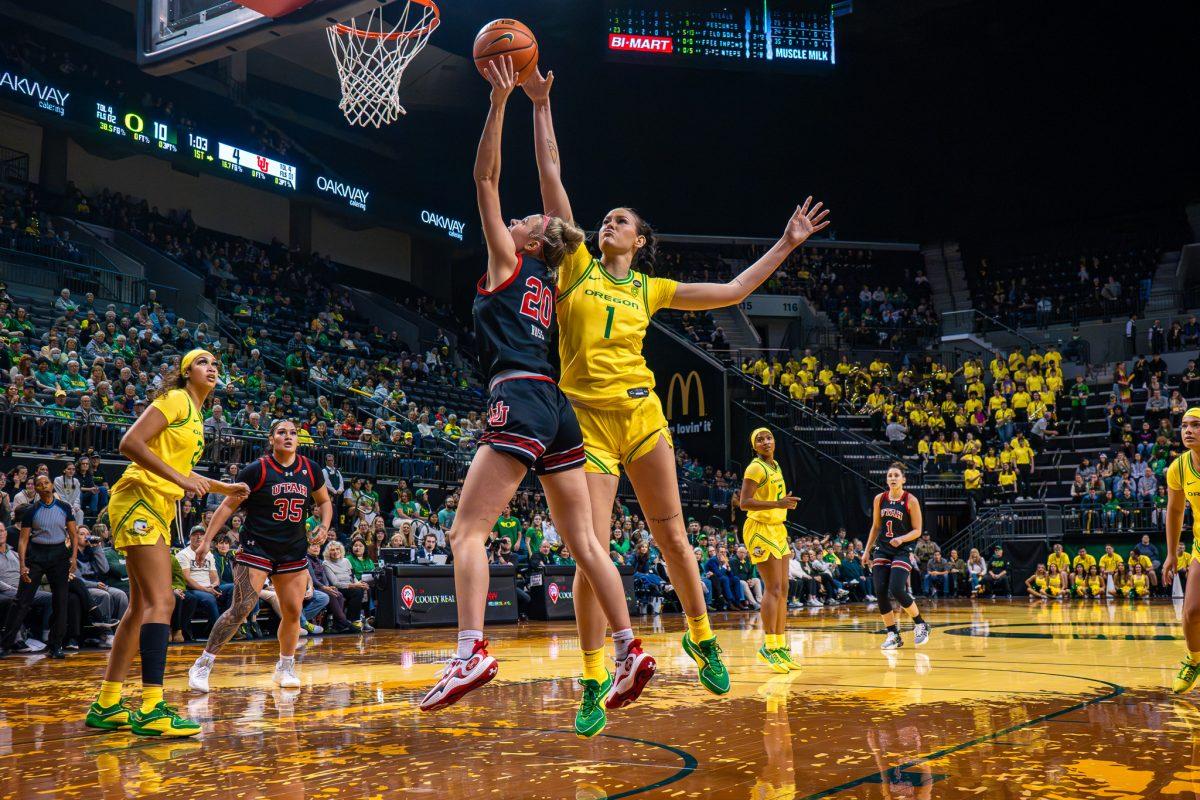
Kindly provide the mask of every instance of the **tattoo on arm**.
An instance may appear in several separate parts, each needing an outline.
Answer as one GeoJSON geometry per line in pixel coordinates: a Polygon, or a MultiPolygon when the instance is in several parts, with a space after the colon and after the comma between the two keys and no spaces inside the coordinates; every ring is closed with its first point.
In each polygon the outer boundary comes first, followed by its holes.
{"type": "Polygon", "coordinates": [[[559,163],[558,153],[555,141],[552,137],[548,137],[546,140],[552,162],[556,165],[559,163]]]}
{"type": "Polygon", "coordinates": [[[204,651],[215,656],[232,638],[238,629],[246,620],[258,597],[251,582],[251,569],[243,564],[235,564],[233,598],[230,607],[217,619],[212,628],[204,651]]]}

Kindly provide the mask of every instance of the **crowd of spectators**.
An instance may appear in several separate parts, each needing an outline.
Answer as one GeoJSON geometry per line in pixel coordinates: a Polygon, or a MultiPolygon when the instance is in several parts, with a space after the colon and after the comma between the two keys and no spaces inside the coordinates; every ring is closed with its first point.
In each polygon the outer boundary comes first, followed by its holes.
{"type": "Polygon", "coordinates": [[[983,256],[970,274],[974,307],[1011,327],[1044,327],[1054,322],[1075,321],[1088,317],[1112,317],[1139,311],[1149,298],[1152,281],[1162,250],[1153,245],[1126,245],[1075,252],[1050,252],[996,259],[983,256]]]}
{"type": "Polygon", "coordinates": [[[69,230],[56,230],[52,222],[42,212],[38,195],[31,189],[25,192],[0,187],[0,248],[23,251],[64,261],[87,263],[91,254],[89,249],[81,247],[71,239],[69,230]]]}
{"type": "MultiPolygon", "coordinates": [[[[796,250],[764,284],[759,291],[768,294],[800,295],[807,298],[816,310],[825,313],[849,345],[866,349],[899,350],[922,340],[939,329],[938,317],[932,305],[932,288],[922,269],[919,253],[824,247],[817,245],[796,250]]],[[[752,245],[712,245],[660,243],[656,259],[656,269],[667,276],[689,281],[725,281],[762,255],[764,247],[752,245]]],[[[689,336],[699,344],[717,350],[726,348],[724,332],[712,325],[709,314],[688,314],[684,321],[689,336]]]]}

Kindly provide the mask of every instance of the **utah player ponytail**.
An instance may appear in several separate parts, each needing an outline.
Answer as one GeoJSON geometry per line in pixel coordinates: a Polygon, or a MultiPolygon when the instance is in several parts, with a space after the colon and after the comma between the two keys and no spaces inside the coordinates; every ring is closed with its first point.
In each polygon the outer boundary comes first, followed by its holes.
{"type": "Polygon", "coordinates": [[[548,217],[546,221],[542,235],[542,249],[543,259],[549,268],[556,271],[558,267],[567,254],[575,251],[585,241],[585,234],[583,230],[574,224],[559,217],[548,217]]]}

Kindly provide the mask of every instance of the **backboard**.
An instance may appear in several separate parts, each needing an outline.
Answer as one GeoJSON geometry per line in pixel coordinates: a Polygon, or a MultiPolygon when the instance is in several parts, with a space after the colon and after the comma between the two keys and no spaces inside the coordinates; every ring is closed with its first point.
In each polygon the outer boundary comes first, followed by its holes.
{"type": "Polygon", "coordinates": [[[262,0],[249,0],[260,8],[272,7],[279,17],[266,16],[231,0],[137,0],[137,27],[138,63],[147,72],[158,75],[170,74],[250,49],[273,39],[311,29],[321,29],[386,4],[390,0],[274,0],[264,4],[262,0]]]}

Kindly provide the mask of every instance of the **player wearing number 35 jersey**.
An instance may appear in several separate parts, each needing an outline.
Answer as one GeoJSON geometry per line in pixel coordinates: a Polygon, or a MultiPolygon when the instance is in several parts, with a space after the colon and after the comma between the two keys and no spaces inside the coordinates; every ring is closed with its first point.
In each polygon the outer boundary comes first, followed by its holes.
{"type": "Polygon", "coordinates": [[[274,420],[269,431],[270,452],[241,470],[237,479],[251,488],[245,502],[229,498],[216,510],[196,551],[198,560],[206,556],[210,543],[238,508],[246,511],[233,572],[233,595],[230,606],[214,623],[204,651],[189,671],[189,687],[196,691],[209,692],[209,676],[217,655],[256,607],[268,577],[279,601],[281,620],[278,631],[280,657],[273,680],[284,689],[297,689],[301,684],[295,669],[294,655],[298,642],[301,610],[308,582],[307,550],[309,541],[305,521],[310,503],[320,516],[320,523],[312,533],[312,541],[321,543],[332,520],[332,505],[321,470],[297,452],[298,428],[291,419],[274,420]]]}

